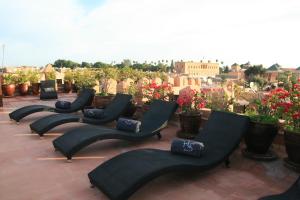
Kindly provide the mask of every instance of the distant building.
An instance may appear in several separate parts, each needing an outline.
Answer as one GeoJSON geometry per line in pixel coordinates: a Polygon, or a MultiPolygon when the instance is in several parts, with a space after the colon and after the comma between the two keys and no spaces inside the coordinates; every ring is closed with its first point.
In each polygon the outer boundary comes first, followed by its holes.
{"type": "Polygon", "coordinates": [[[240,64],[239,66],[237,63],[234,63],[231,67],[231,71],[233,72],[237,72],[241,70],[240,64]]]}
{"type": "Polygon", "coordinates": [[[219,63],[211,63],[210,61],[206,62],[201,62],[203,61],[197,62],[191,62],[193,61],[187,62],[182,61],[178,62],[175,62],[175,72],[178,74],[189,75],[187,76],[194,77],[206,77],[211,76],[209,77],[214,77],[219,74],[219,63]]]}

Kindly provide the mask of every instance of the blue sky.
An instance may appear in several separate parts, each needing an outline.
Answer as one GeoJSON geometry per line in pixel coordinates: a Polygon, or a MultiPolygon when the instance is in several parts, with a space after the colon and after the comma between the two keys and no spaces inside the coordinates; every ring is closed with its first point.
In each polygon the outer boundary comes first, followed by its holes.
{"type": "Polygon", "coordinates": [[[113,61],[119,62],[126,58],[142,62],[160,60],[191,60],[198,61],[202,59],[219,60],[226,64],[251,62],[255,64],[263,64],[267,67],[275,63],[279,63],[285,67],[300,67],[299,47],[300,43],[300,0],[226,0],[107,0],[42,0],[0,0],[0,45],[5,43],[5,66],[31,65],[36,66],[43,66],[58,59],[68,59],[78,62],[86,61],[91,62],[101,61],[109,63],[113,61]]]}
{"type": "Polygon", "coordinates": [[[104,2],[105,4],[105,0],[77,0],[79,4],[85,8],[85,9],[90,10],[91,10],[102,5],[104,2]]]}

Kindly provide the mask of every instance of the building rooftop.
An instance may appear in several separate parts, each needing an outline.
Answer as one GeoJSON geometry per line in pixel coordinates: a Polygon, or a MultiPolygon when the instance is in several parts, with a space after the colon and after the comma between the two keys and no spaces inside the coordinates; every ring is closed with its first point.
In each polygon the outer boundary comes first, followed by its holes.
{"type": "MultiPolygon", "coordinates": [[[[101,141],[86,148],[75,156],[72,163],[67,163],[64,156],[53,150],[52,140],[70,128],[83,126],[77,123],[71,123],[60,126],[52,130],[42,139],[30,132],[29,124],[37,118],[51,114],[46,112],[31,115],[23,119],[19,126],[8,119],[8,113],[17,108],[26,105],[37,104],[54,105],[55,101],[40,101],[36,96],[4,98],[4,107],[0,109],[0,125],[1,129],[0,140],[0,161],[1,165],[0,178],[0,193],[1,199],[12,200],[26,200],[35,199],[44,200],[65,199],[80,200],[84,199],[91,200],[108,199],[99,189],[91,189],[87,173],[105,161],[121,153],[138,148],[148,148],[169,149],[171,140],[176,136],[176,132],[180,127],[176,120],[171,121],[169,127],[162,131],[163,138],[159,140],[155,137],[138,143],[116,140],[101,141]]],[[[209,199],[218,200],[253,200],[263,196],[284,191],[293,183],[298,175],[294,172],[284,167],[281,159],[271,162],[260,162],[247,159],[241,155],[241,148],[245,145],[241,144],[231,157],[231,168],[226,168],[222,165],[205,173],[190,172],[186,173],[174,173],[162,176],[151,181],[136,192],[130,199],[143,200],[173,199],[188,200],[205,200],[209,199]]],[[[282,146],[274,145],[281,158],[286,156],[282,146]]],[[[65,95],[60,95],[60,99],[69,100],[75,99],[75,95],[65,95]]]]}

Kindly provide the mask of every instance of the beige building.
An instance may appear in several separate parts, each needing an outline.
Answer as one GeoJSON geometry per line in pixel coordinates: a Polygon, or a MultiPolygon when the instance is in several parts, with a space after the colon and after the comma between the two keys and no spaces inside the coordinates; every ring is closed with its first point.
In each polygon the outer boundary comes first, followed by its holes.
{"type": "Polygon", "coordinates": [[[191,62],[193,61],[187,62],[181,61],[179,62],[175,62],[175,69],[176,73],[181,74],[187,75],[193,77],[206,77],[211,76],[209,77],[214,77],[219,74],[219,63],[203,62],[191,62]]]}

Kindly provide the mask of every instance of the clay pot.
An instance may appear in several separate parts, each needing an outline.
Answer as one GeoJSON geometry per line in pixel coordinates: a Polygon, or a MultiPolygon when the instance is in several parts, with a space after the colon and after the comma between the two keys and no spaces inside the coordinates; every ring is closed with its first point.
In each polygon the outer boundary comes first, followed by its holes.
{"type": "Polygon", "coordinates": [[[278,126],[275,124],[267,124],[255,122],[251,122],[248,131],[245,136],[245,142],[247,147],[247,151],[250,152],[257,154],[266,154],[268,151],[274,139],[278,132],[278,126]]]}
{"type": "Polygon", "coordinates": [[[288,156],[288,160],[300,166],[300,153],[299,155],[300,149],[300,133],[298,133],[290,131],[285,130],[284,133],[284,138],[286,150],[288,156]]]}
{"type": "Polygon", "coordinates": [[[11,97],[14,96],[15,90],[15,86],[16,88],[15,84],[10,84],[6,85],[2,85],[2,89],[5,96],[11,97]]]}
{"type": "Polygon", "coordinates": [[[70,93],[72,90],[72,83],[69,81],[65,81],[64,84],[64,92],[66,93],[70,93]]]}
{"type": "MultiPolygon", "coordinates": [[[[182,133],[182,135],[186,135],[187,134],[191,136],[192,137],[196,136],[199,132],[199,129],[201,125],[201,114],[199,113],[180,113],[179,116],[181,130],[177,133],[182,133]]],[[[180,134],[179,135],[180,137],[180,134]]]]}
{"type": "Polygon", "coordinates": [[[38,95],[39,93],[40,83],[32,83],[31,86],[33,95],[38,95]]]}
{"type": "Polygon", "coordinates": [[[27,83],[23,83],[18,85],[20,94],[23,95],[27,95],[28,93],[29,87],[27,83]]]}

